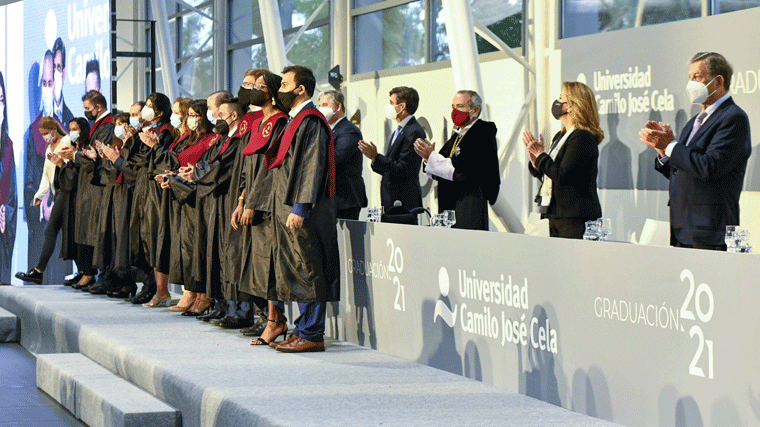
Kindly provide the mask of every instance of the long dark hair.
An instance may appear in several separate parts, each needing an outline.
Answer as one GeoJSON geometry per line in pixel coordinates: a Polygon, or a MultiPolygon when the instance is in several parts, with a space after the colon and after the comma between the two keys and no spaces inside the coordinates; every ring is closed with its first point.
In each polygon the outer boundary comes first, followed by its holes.
{"type": "Polygon", "coordinates": [[[269,92],[272,98],[274,107],[282,112],[290,110],[280,101],[278,93],[281,85],[282,77],[276,74],[272,73],[267,73],[262,76],[269,92]]]}
{"type": "Polygon", "coordinates": [[[207,117],[207,113],[208,109],[206,100],[194,100],[189,108],[200,116],[197,129],[193,131],[190,140],[190,145],[193,145],[199,141],[212,131],[212,126],[207,117]]]}
{"type": "Polygon", "coordinates": [[[172,113],[172,102],[167,96],[162,93],[154,92],[149,95],[147,99],[151,101],[152,105],[158,117],[158,113],[163,113],[158,121],[159,127],[164,124],[170,123],[170,117],[172,113]]]}
{"type": "Polygon", "coordinates": [[[80,150],[89,145],[90,141],[89,142],[90,126],[89,121],[82,117],[78,117],[70,120],[69,125],[72,123],[77,123],[80,129],[80,136],[77,142],[77,150],[80,150]]]}

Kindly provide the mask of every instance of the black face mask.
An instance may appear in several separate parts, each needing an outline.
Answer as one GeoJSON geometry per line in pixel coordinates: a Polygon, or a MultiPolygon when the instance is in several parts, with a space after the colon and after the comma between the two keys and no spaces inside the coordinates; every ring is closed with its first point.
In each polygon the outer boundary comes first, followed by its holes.
{"type": "Polygon", "coordinates": [[[287,109],[293,108],[292,107],[292,105],[298,95],[295,94],[293,89],[292,91],[286,92],[279,91],[278,94],[279,99],[287,109]]]}
{"type": "Polygon", "coordinates": [[[241,86],[239,90],[237,95],[240,103],[245,108],[252,104],[253,93],[252,92],[253,89],[248,89],[241,86]]]}
{"type": "Polygon", "coordinates": [[[560,100],[555,100],[552,105],[551,108],[551,112],[554,118],[558,120],[559,120],[562,115],[565,115],[562,111],[562,107],[565,103],[558,101],[560,100]]]}
{"type": "Polygon", "coordinates": [[[226,120],[218,120],[216,125],[214,125],[213,130],[216,133],[221,135],[225,135],[229,133],[229,126],[226,120]]]}
{"type": "Polygon", "coordinates": [[[91,112],[85,111],[84,114],[86,118],[90,121],[94,121],[96,118],[96,116],[91,112]]]}
{"type": "Polygon", "coordinates": [[[264,92],[260,90],[254,88],[252,89],[251,90],[252,94],[251,103],[252,105],[260,107],[266,103],[267,101],[267,94],[264,92]]]}

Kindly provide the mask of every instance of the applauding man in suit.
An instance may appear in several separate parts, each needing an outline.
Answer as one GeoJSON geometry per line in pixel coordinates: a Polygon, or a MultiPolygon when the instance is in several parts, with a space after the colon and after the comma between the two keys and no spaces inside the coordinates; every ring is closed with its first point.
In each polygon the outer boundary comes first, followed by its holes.
{"type": "Polygon", "coordinates": [[[325,117],[331,127],[335,146],[336,186],[336,195],[335,200],[337,211],[337,218],[344,219],[358,220],[361,208],[366,207],[368,203],[362,173],[363,168],[362,161],[362,154],[358,148],[358,142],[363,139],[361,132],[346,116],[344,98],[342,93],[333,90],[322,93],[319,97],[319,110],[325,117]]]}
{"type": "Polygon", "coordinates": [[[423,139],[415,141],[415,150],[426,163],[425,172],[438,181],[438,193],[439,211],[454,210],[456,217],[455,228],[482,230],[489,230],[487,202],[495,203],[500,187],[499,165],[497,151],[496,135],[497,129],[494,123],[481,120],[482,99],[475,91],[461,90],[454,97],[452,103],[452,120],[456,126],[451,137],[438,153],[434,151],[434,145],[423,139]]]}
{"type": "Polygon", "coordinates": [[[393,120],[397,123],[397,127],[392,134],[386,156],[379,153],[373,142],[359,141],[359,148],[365,156],[372,161],[372,170],[382,175],[381,188],[381,202],[386,211],[393,207],[396,200],[400,201],[405,209],[409,210],[413,208],[422,206],[421,188],[419,181],[419,174],[421,159],[414,151],[414,141],[420,138],[425,139],[425,133],[423,129],[413,116],[419,104],[419,95],[415,89],[407,87],[396,87],[390,91],[390,102],[386,107],[386,118],[393,120]]]}
{"type": "Polygon", "coordinates": [[[692,104],[701,104],[702,112],[688,122],[681,133],[681,137],[677,141],[669,125],[662,123],[648,122],[640,133],[641,141],[657,149],[659,155],[655,162],[655,168],[669,179],[671,242],[673,246],[704,249],[725,250],[724,237],[727,225],[739,225],[739,199],[743,184],[748,159],[751,152],[750,128],[747,114],[735,104],[728,92],[733,71],[731,66],[720,53],[698,53],[690,60],[689,81],[686,88],[692,104]]]}

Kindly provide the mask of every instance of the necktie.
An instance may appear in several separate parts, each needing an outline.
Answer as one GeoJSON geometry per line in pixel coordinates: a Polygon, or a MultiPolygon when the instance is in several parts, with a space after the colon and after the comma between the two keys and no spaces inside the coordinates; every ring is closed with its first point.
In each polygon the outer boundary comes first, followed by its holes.
{"type": "Polygon", "coordinates": [[[686,144],[688,146],[690,142],[700,128],[705,117],[706,117],[707,113],[703,111],[703,112],[698,115],[694,124],[693,127],[686,144]]]}
{"type": "Polygon", "coordinates": [[[391,143],[391,145],[392,147],[399,134],[402,127],[403,126],[399,125],[396,130],[392,138],[391,143]]]}

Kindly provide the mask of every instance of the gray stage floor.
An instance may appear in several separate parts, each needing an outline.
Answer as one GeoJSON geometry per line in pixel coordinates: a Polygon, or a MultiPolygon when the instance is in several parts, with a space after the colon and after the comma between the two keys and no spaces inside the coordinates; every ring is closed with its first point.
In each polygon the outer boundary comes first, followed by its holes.
{"type": "Polygon", "coordinates": [[[93,296],[59,286],[27,286],[23,287],[0,287],[0,306],[21,317],[21,344],[34,353],[80,352],[181,411],[184,426],[468,426],[607,426],[612,424],[462,377],[347,343],[330,342],[326,352],[297,355],[279,353],[267,347],[250,347],[249,341],[236,330],[228,331],[161,309],[147,309],[104,297],[93,296]]]}
{"type": "Polygon", "coordinates": [[[18,344],[5,343],[0,345],[0,427],[31,427],[35,426],[44,427],[79,427],[84,425],[75,418],[64,408],[36,387],[36,370],[35,357],[18,344]]]}

